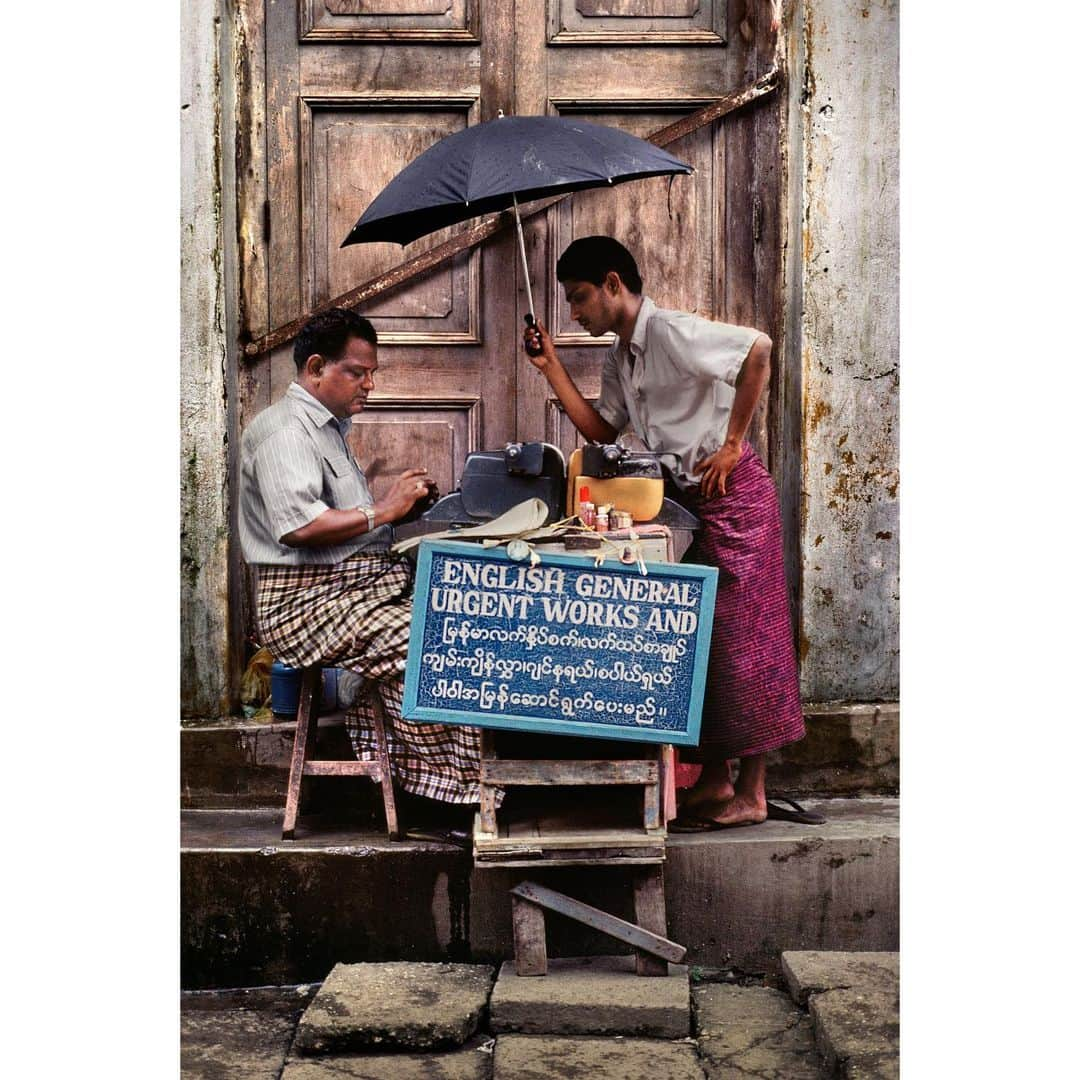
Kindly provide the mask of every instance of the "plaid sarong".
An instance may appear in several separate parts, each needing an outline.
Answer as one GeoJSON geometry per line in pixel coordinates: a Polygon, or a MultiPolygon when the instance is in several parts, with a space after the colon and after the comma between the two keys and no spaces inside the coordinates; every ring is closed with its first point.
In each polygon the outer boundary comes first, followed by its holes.
{"type": "Polygon", "coordinates": [[[805,730],[786,590],[779,506],[773,479],[750,444],[744,444],[743,455],[726,479],[726,494],[703,500],[697,493],[682,496],[688,508],[701,519],[701,529],[683,560],[718,567],[719,573],[699,748],[679,748],[682,760],[709,762],[761,754],[803,738],[805,730]]]}
{"type": "Polygon", "coordinates": [[[358,760],[375,760],[371,694],[379,694],[385,714],[388,748],[394,780],[407,792],[452,803],[478,803],[479,730],[471,727],[414,723],[401,718],[403,683],[411,618],[413,569],[410,561],[383,553],[360,553],[336,565],[259,566],[257,600],[260,641],[280,662],[296,668],[317,664],[347,668],[365,677],[365,686],[359,701],[346,714],[347,728],[358,760]]]}

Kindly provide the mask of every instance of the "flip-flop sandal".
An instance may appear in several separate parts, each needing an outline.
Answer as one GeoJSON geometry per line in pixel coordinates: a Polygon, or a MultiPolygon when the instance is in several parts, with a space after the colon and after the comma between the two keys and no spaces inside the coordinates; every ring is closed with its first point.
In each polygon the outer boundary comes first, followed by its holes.
{"type": "Polygon", "coordinates": [[[779,820],[814,825],[820,825],[826,823],[826,818],[820,813],[807,810],[794,800],[783,796],[774,796],[767,801],[767,819],[772,820],[779,820]],[[787,809],[775,804],[779,802],[788,804],[792,809],[787,809]]]}
{"type": "Polygon", "coordinates": [[[681,833],[699,833],[724,830],[760,824],[760,822],[745,821],[730,823],[724,823],[707,818],[688,816],[680,816],[669,821],[667,825],[668,832],[681,833]]]}

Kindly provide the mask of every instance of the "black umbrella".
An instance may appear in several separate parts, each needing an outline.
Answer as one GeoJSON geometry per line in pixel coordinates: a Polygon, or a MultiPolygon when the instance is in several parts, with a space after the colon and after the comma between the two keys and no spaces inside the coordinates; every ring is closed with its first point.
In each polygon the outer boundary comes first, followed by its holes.
{"type": "Polygon", "coordinates": [[[693,172],[691,167],[652,143],[614,128],[562,117],[500,117],[443,138],[404,168],[372,202],[340,246],[379,241],[406,244],[437,230],[488,213],[514,208],[527,292],[531,326],[534,316],[518,203],[560,194],[656,176],[693,172]]]}

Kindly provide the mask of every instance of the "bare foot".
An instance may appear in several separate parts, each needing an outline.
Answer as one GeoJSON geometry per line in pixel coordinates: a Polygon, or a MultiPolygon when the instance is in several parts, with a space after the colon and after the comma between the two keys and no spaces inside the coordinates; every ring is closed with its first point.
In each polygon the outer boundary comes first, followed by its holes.
{"type": "Polygon", "coordinates": [[[763,822],[767,819],[767,808],[764,798],[759,800],[753,796],[744,794],[736,794],[714,813],[703,815],[721,827],[755,824],[763,822]]]}
{"type": "Polygon", "coordinates": [[[718,812],[720,808],[735,796],[735,789],[730,780],[725,783],[714,784],[707,786],[696,786],[688,791],[681,802],[680,811],[706,816],[718,812]]]}

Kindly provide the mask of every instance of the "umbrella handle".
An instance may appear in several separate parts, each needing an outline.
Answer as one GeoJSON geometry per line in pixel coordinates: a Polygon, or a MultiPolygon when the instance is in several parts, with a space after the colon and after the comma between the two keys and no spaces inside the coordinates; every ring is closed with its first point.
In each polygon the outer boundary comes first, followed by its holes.
{"type": "MultiPolygon", "coordinates": [[[[535,340],[527,340],[525,344],[525,349],[528,355],[533,356],[540,356],[543,352],[543,347],[540,341],[539,331],[537,331],[537,336],[535,340]]],[[[524,320],[526,328],[533,328],[536,324],[536,320],[531,312],[524,315],[524,320]]]]}

